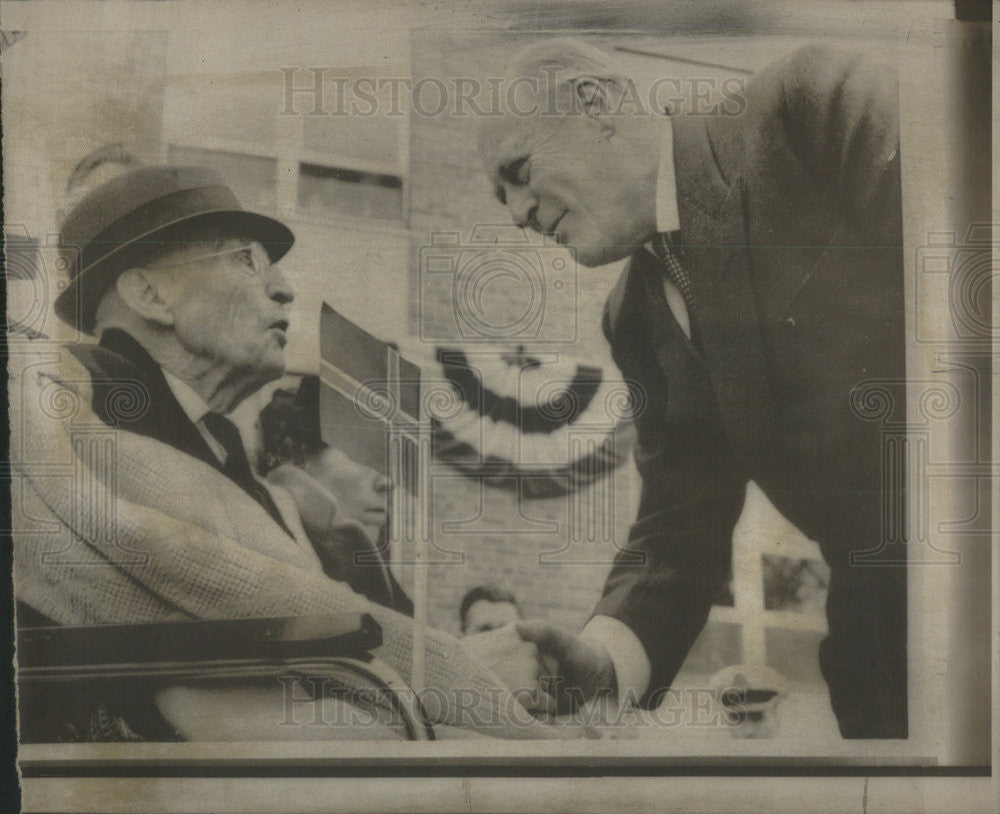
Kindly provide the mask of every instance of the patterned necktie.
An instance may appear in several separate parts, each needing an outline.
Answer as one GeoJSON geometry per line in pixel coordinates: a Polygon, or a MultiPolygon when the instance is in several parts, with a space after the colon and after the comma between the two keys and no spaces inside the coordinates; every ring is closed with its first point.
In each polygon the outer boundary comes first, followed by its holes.
{"type": "Polygon", "coordinates": [[[695,345],[699,345],[697,327],[697,309],[692,289],[690,277],[682,265],[675,249],[675,243],[671,233],[658,233],[652,242],[653,252],[661,262],[664,275],[677,289],[680,293],[688,313],[692,341],[695,345]]]}
{"type": "Polygon", "coordinates": [[[260,504],[291,538],[295,537],[284,522],[277,507],[266,488],[254,477],[238,429],[230,420],[217,413],[209,412],[202,419],[206,427],[225,449],[227,457],[222,471],[227,475],[260,504]]]}

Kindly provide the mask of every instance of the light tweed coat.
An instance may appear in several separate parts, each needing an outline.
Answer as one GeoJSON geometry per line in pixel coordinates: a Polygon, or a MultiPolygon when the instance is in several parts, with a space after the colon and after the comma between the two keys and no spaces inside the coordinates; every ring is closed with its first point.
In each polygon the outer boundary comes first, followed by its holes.
{"type": "MultiPolygon", "coordinates": [[[[384,645],[375,653],[408,680],[411,663],[412,620],[354,593],[350,588],[325,576],[299,525],[294,542],[256,501],[212,467],[159,441],[103,425],[91,408],[92,391],[88,371],[66,349],[56,349],[10,372],[14,502],[14,570],[16,597],[58,623],[70,625],[365,612],[383,627],[384,645]]],[[[437,630],[427,631],[427,685],[435,690],[424,698],[435,721],[508,737],[545,737],[559,732],[530,720],[490,671],[475,661],[458,640],[437,630]]],[[[108,413],[142,409],[143,393],[125,383],[108,397],[119,399],[108,413]]]]}

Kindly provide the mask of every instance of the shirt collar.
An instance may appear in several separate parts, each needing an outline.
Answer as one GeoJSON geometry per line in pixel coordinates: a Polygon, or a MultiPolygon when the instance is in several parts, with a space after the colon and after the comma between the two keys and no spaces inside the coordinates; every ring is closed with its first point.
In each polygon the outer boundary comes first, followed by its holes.
{"type": "Polygon", "coordinates": [[[197,424],[207,414],[212,411],[208,404],[203,399],[189,384],[166,369],[161,368],[166,383],[184,412],[193,424],[197,424]]]}
{"type": "MultiPolygon", "coordinates": [[[[657,233],[669,233],[680,230],[679,213],[676,190],[676,177],[673,156],[673,131],[671,118],[666,116],[661,140],[660,157],[657,177],[655,209],[657,233]]],[[[652,240],[643,245],[646,250],[655,255],[652,240]]]]}
{"type": "Polygon", "coordinates": [[[675,170],[673,152],[673,136],[672,121],[668,115],[663,129],[656,192],[656,216],[657,230],[663,234],[680,230],[680,223],[677,199],[675,170]]]}

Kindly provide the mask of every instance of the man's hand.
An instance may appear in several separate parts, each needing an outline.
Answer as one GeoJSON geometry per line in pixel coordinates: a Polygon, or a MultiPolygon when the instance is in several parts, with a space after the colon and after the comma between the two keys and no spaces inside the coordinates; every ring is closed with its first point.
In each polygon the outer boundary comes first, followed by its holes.
{"type": "Polygon", "coordinates": [[[541,621],[524,621],[515,623],[518,635],[527,642],[535,643],[548,668],[541,682],[542,689],[555,698],[558,712],[571,712],[596,697],[616,692],[616,684],[614,666],[608,651],[602,646],[586,642],[567,629],[541,621]]]}
{"type": "Polygon", "coordinates": [[[555,702],[541,691],[539,681],[542,671],[542,665],[537,646],[519,636],[513,623],[498,629],[465,637],[462,642],[474,658],[481,662],[499,677],[525,707],[534,711],[555,712],[555,702]]]}

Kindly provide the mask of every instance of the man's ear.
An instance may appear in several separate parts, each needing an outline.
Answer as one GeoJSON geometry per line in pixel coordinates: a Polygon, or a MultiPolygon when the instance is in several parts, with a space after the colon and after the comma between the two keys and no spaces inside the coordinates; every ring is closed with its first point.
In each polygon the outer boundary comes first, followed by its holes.
{"type": "Polygon", "coordinates": [[[606,137],[612,135],[615,131],[613,118],[610,114],[614,100],[614,81],[587,75],[577,77],[572,80],[575,95],[574,102],[576,109],[593,118],[600,120],[602,134],[606,137]]]}
{"type": "Polygon", "coordinates": [[[168,302],[164,300],[153,276],[148,270],[140,268],[130,268],[120,274],[115,283],[117,292],[124,302],[136,313],[146,319],[164,326],[174,325],[174,317],[168,302]]]}

